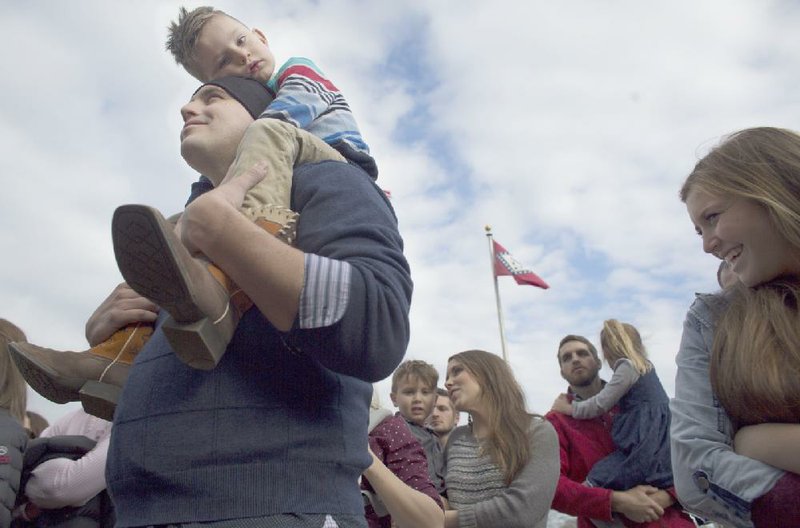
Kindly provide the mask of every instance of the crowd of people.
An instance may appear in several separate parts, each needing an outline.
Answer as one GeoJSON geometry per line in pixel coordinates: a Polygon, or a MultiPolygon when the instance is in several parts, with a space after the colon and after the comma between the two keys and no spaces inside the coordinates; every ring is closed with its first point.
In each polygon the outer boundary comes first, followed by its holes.
{"type": "Polygon", "coordinates": [[[567,335],[555,346],[557,367],[568,386],[545,417],[528,411],[523,391],[508,364],[490,351],[466,350],[449,357],[441,384],[436,367],[422,360],[404,360],[410,329],[411,276],[391,203],[375,182],[378,168],[342,94],[311,60],[295,57],[277,69],[265,34],[220,11],[207,7],[181,11],[166,44],[178,63],[202,83],[182,108],[181,156],[199,175],[182,214],[168,219],[153,207],[119,206],[111,223],[115,255],[124,279],[86,322],[87,351],[57,351],[26,342],[24,332],[0,319],[0,526],[336,527],[545,527],[551,507],[577,517],[578,527],[688,527],[704,522],[725,526],[800,526],[800,460],[793,449],[800,426],[800,134],[779,128],[750,128],[730,135],[698,162],[679,192],[705,250],[721,260],[718,292],[699,296],[689,309],[680,346],[675,398],[668,399],[635,325],[608,318],[601,326],[600,353],[614,373],[607,382],[598,377],[603,362],[597,348],[583,335],[567,335]],[[43,431],[26,412],[26,384],[53,402],[81,401],[85,410],[70,413],[43,431]],[[372,384],[391,375],[391,410],[381,402],[372,384]]]}

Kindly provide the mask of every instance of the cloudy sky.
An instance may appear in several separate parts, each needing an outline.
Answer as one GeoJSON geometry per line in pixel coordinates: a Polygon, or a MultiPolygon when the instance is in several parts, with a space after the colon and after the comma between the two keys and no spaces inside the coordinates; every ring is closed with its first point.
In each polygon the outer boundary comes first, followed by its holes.
{"type": "MultiPolygon", "coordinates": [[[[760,124],[797,128],[800,7],[794,2],[727,0],[512,2],[456,1],[276,0],[268,3],[227,1],[214,4],[267,34],[278,60],[298,55],[313,58],[346,95],[380,166],[379,184],[391,190],[413,275],[412,338],[406,357],[429,360],[443,375],[448,355],[473,347],[501,353],[485,225],[518,260],[536,270],[552,287],[545,291],[499,279],[511,365],[525,389],[531,410],[545,412],[563,386],[554,357],[558,340],[568,332],[596,339],[603,320],[615,317],[639,326],[668,394],[674,391],[674,363],[684,315],[696,291],[715,290],[716,260],[704,254],[676,192],[698,158],[728,132],[760,124]]],[[[84,321],[120,280],[110,240],[110,219],[116,205],[146,202],[168,214],[179,211],[196,176],[179,157],[180,107],[198,85],[164,53],[165,28],[183,2],[143,0],[111,2],[79,0],[68,5],[35,0],[5,3],[0,24],[2,66],[0,109],[0,219],[2,316],[19,324],[34,343],[59,349],[84,350],[84,321]]],[[[29,406],[53,419],[66,411],[33,395],[29,406]]]]}

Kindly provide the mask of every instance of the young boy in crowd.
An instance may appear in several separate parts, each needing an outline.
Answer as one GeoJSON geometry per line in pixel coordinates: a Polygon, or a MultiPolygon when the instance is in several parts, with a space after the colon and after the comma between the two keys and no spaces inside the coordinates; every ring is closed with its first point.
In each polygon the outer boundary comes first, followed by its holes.
{"type": "MultiPolygon", "coordinates": [[[[166,48],[186,71],[202,82],[232,75],[252,78],[266,84],[273,100],[248,129],[238,147],[235,160],[226,178],[236,178],[260,163],[268,176],[245,195],[242,212],[262,227],[288,243],[292,242],[297,215],[289,210],[293,168],[302,164],[330,160],[347,161],[361,167],[373,178],[377,178],[377,167],[361,134],[347,102],[335,85],[309,59],[292,57],[275,72],[275,60],[264,33],[255,28],[251,29],[225,12],[209,7],[199,7],[190,11],[180,8],[178,19],[169,26],[166,48]]],[[[250,300],[217,266],[202,260],[203,271],[215,280],[186,280],[184,284],[160,283],[158,273],[142,269],[141,258],[126,251],[124,234],[114,229],[115,253],[123,276],[133,289],[168,311],[172,317],[164,323],[164,330],[177,356],[191,367],[213,369],[221,358],[241,315],[253,305],[250,300]],[[197,291],[200,283],[213,285],[220,292],[197,291]]],[[[70,378],[90,382],[79,395],[83,381],[67,388],[49,368],[38,368],[34,354],[50,356],[54,351],[31,345],[27,354],[34,376],[44,382],[31,384],[40,394],[58,403],[79,400],[91,402],[89,412],[102,410],[103,418],[110,420],[116,394],[124,383],[130,363],[152,333],[152,325],[136,324],[119,331],[107,340],[71,358],[71,362],[85,364],[85,376],[70,372],[70,378]],[[117,373],[108,375],[111,366],[117,373]]],[[[183,139],[192,128],[205,125],[203,116],[184,116],[183,139]]],[[[179,268],[198,267],[174,254],[166,254],[164,259],[179,268]]],[[[212,186],[210,181],[201,179],[200,185],[212,186]]]]}
{"type": "Polygon", "coordinates": [[[430,478],[440,495],[444,492],[444,462],[443,451],[435,433],[425,425],[433,409],[437,395],[436,389],[439,376],[437,371],[432,365],[420,360],[407,360],[399,365],[393,374],[390,396],[393,403],[398,409],[398,414],[406,420],[412,432],[417,438],[424,448],[428,463],[428,470],[430,478]]]}

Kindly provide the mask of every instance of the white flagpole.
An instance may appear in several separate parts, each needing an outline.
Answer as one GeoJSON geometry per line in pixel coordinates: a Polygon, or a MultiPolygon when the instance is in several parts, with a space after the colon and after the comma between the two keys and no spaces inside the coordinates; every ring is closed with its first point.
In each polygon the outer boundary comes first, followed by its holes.
{"type": "Polygon", "coordinates": [[[503,360],[508,363],[508,359],[505,336],[504,331],[502,310],[496,273],[494,268],[496,260],[494,249],[493,239],[491,231],[491,227],[488,224],[485,229],[489,244],[490,259],[490,263],[494,286],[500,334],[503,360]]]}

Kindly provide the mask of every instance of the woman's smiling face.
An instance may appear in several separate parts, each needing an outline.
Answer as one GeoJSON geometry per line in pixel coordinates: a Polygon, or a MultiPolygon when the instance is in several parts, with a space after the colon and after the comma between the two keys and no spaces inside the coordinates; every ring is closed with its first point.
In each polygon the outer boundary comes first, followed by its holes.
{"type": "Polygon", "coordinates": [[[687,211],[699,234],[702,238],[704,251],[710,253],[727,262],[732,270],[746,286],[751,287],[767,282],[783,275],[800,274],[800,251],[789,244],[773,224],[766,209],[754,200],[728,195],[715,195],[698,188],[693,188],[686,197],[687,211]]]}

